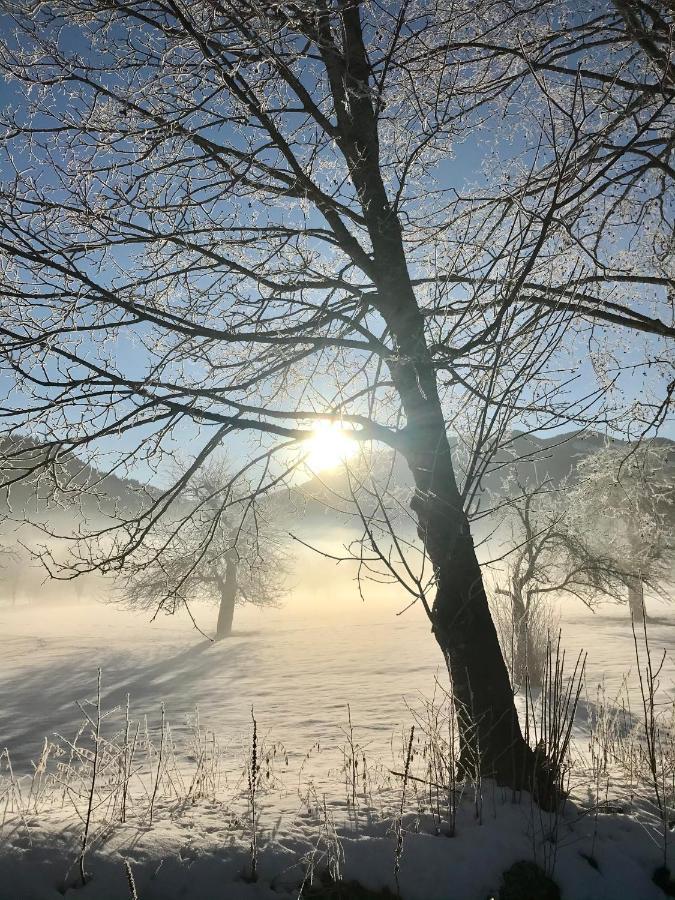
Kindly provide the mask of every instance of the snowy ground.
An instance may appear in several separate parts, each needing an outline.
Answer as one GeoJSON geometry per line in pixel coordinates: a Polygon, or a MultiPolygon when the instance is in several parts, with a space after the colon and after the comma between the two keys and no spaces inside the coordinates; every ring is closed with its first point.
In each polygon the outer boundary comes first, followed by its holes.
{"type": "MultiPolygon", "coordinates": [[[[396,617],[397,607],[381,596],[365,604],[354,598],[354,587],[321,565],[283,610],[238,610],[233,638],[214,646],[193,629],[187,618],[148,619],[104,604],[0,609],[0,749],[7,746],[24,806],[19,816],[16,797],[5,789],[0,852],[0,900],[47,900],[64,894],[108,900],[130,897],[122,859],[130,860],[140,899],[297,897],[307,871],[328,869],[372,887],[396,889],[395,864],[402,779],[390,774],[405,767],[405,742],[414,714],[445,678],[442,661],[420,609],[396,617]],[[92,880],[75,889],[86,785],[80,785],[77,803],[54,793],[54,783],[27,804],[28,774],[39,759],[45,736],[61,735],[66,749],[84,715],[74,701],[95,695],[98,666],[102,671],[102,708],[120,708],[103,726],[118,734],[128,693],[134,721],[145,722],[154,745],[134,782],[127,824],[106,827],[119,817],[102,787],[93,816],[98,823],[85,865],[92,880]],[[253,707],[263,762],[257,812],[258,882],[249,883],[252,829],[246,770],[250,755],[253,707]],[[207,790],[191,793],[197,709],[202,740],[213,733],[221,751],[207,790]],[[171,728],[171,760],[160,780],[151,828],[148,817],[159,739],[162,702],[171,728]],[[356,807],[349,801],[354,786],[344,762],[350,713],[358,762],[356,807]],[[264,747],[269,748],[270,778],[265,773],[264,747]]],[[[430,816],[426,787],[410,782],[406,796],[399,881],[404,900],[478,900],[497,895],[501,873],[518,859],[535,859],[553,874],[567,900],[664,897],[650,879],[663,856],[655,825],[626,801],[620,815],[585,811],[583,789],[559,819],[542,816],[526,798],[514,805],[510,796],[485,784],[478,818],[472,789],[460,800],[455,837],[447,837],[448,825],[430,816]]],[[[600,682],[610,699],[619,693],[627,671],[635,669],[633,638],[624,610],[606,610],[595,616],[576,609],[562,619],[563,641],[570,658],[582,647],[588,650],[587,703],[582,704],[576,736],[580,746],[586,741],[585,720],[600,682]]],[[[650,633],[653,656],[672,650],[661,673],[660,703],[671,701],[675,682],[675,620],[666,607],[657,607],[650,633]]],[[[423,746],[416,743],[418,756],[410,770],[424,773],[423,746]]],[[[637,681],[628,679],[632,707],[639,707],[637,681]]],[[[205,610],[202,621],[207,630],[215,613],[205,610]]],[[[57,756],[50,761],[52,775],[64,761],[57,756]]]]}

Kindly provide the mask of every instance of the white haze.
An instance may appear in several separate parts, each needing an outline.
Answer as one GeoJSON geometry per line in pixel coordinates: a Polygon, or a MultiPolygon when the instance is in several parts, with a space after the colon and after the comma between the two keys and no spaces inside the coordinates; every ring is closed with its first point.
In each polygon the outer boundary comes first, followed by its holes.
{"type": "MultiPolygon", "coordinates": [[[[353,565],[339,564],[298,546],[286,603],[279,609],[237,608],[233,636],[215,645],[198,632],[184,613],[150,620],[151,615],[100,602],[102,582],[89,581],[89,590],[77,601],[72,583],[58,585],[50,597],[50,585],[40,587],[36,573],[26,581],[35,595],[20,594],[16,606],[0,605],[0,682],[4,689],[0,712],[0,745],[9,747],[16,770],[27,771],[40,752],[44,737],[57,733],[71,737],[82,717],[75,701],[95,694],[97,667],[102,669],[104,707],[123,705],[129,692],[134,715],[156,721],[163,701],[174,730],[182,729],[198,708],[203,726],[215,732],[222,744],[246,743],[252,707],[263,732],[283,743],[299,767],[306,753],[334,749],[343,743],[349,707],[360,738],[377,757],[391,758],[392,739],[397,751],[411,718],[405,704],[417,705],[447,683],[446,669],[423,611],[418,605],[397,616],[408,601],[400,588],[368,584],[365,601],[360,598],[353,565]]],[[[627,608],[603,605],[594,616],[572,600],[560,604],[563,641],[570,663],[582,647],[589,652],[585,693],[592,703],[598,685],[604,681],[609,698],[619,693],[624,674],[633,668],[633,642],[627,608]]],[[[670,607],[648,598],[648,609],[656,618],[649,631],[655,657],[675,645],[675,620],[670,607]]],[[[213,631],[217,612],[212,606],[194,609],[199,624],[208,635],[213,631]]],[[[662,675],[662,696],[671,697],[675,676],[670,651],[662,675]]],[[[324,536],[319,545],[334,550],[349,537],[345,530],[324,536]]],[[[633,677],[631,694],[637,703],[637,684],[633,677]]]]}

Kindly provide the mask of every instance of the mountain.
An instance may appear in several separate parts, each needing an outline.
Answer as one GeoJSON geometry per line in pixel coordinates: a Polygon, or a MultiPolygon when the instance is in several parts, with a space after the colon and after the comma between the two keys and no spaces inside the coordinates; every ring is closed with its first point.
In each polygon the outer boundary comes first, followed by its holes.
{"type": "Polygon", "coordinates": [[[110,517],[121,511],[127,514],[141,510],[147,499],[157,495],[157,490],[133,479],[103,473],[71,452],[59,454],[27,436],[0,439],[0,515],[20,516],[25,513],[33,520],[45,523],[69,519],[110,517]]]}
{"type": "MultiPolygon", "coordinates": [[[[33,519],[54,524],[138,513],[148,501],[158,496],[158,489],[114,474],[105,475],[73,454],[65,454],[52,460],[44,473],[32,471],[45,459],[46,450],[37,441],[24,437],[0,441],[0,460],[5,460],[2,481],[20,479],[8,490],[0,487],[0,515],[11,507],[18,516],[25,508],[33,519]]],[[[285,528],[324,528],[345,524],[358,516],[351,495],[356,496],[365,512],[371,512],[378,504],[377,495],[386,496],[388,509],[394,514],[398,511],[407,516],[409,499],[415,486],[403,457],[390,451],[372,452],[368,460],[315,475],[302,483],[280,489],[272,496],[272,507],[285,528]]],[[[590,431],[578,431],[546,438],[514,431],[509,442],[490,460],[480,484],[481,508],[504,495],[506,483],[513,478],[526,486],[548,482],[555,486],[567,478],[574,481],[577,463],[608,444],[629,449],[632,444],[590,431]]],[[[469,461],[458,444],[455,448],[456,467],[461,482],[469,461]]],[[[675,442],[658,438],[658,445],[672,448],[675,462],[675,442]]]]}

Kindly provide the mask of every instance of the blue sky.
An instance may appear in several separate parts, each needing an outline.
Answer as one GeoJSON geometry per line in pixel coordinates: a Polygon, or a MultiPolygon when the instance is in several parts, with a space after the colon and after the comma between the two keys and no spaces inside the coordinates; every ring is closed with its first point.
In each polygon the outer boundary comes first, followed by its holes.
{"type": "MultiPolygon", "coordinates": [[[[435,172],[439,187],[460,189],[471,182],[480,181],[484,152],[478,135],[458,145],[453,156],[439,164],[435,172]]],[[[627,365],[621,375],[621,391],[624,397],[631,396],[638,402],[645,387],[663,393],[665,381],[654,367],[646,369],[639,364],[643,358],[644,335],[627,333],[625,337],[627,345],[622,354],[627,365]],[[631,370],[630,363],[636,364],[631,370]]],[[[594,375],[588,354],[581,343],[576,347],[568,348],[579,376],[572,390],[577,397],[583,397],[594,379],[594,375]]],[[[141,376],[146,364],[140,349],[127,340],[120,340],[115,350],[121,366],[130,377],[141,376]]],[[[177,437],[177,442],[188,456],[198,430],[191,425],[186,425],[177,437]]],[[[16,106],[18,94],[5,84],[1,84],[3,105],[16,106]]],[[[228,444],[235,455],[244,453],[247,439],[236,436],[228,439],[228,444]]],[[[116,451],[131,445],[130,438],[124,435],[115,441],[108,441],[111,450],[116,451]]],[[[151,471],[147,463],[142,463],[132,472],[137,478],[156,477],[151,471]]],[[[65,30],[63,36],[71,48],[80,49],[75,30],[65,30]]],[[[661,435],[675,437],[675,428],[672,419],[661,428],[661,435]]],[[[518,145],[519,137],[513,134],[510,151],[518,145]]],[[[569,425],[561,424],[557,430],[564,431],[569,429],[569,425]]],[[[655,338],[651,343],[655,347],[657,343],[655,338]]],[[[527,426],[529,422],[525,421],[519,424],[527,426]]],[[[48,172],[42,172],[43,176],[49,177],[48,172]]],[[[121,252],[120,259],[125,257],[121,252]]]]}

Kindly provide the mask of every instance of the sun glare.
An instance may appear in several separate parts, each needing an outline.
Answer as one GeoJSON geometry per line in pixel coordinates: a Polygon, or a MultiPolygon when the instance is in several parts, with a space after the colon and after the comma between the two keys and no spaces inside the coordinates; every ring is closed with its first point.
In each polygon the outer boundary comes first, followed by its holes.
{"type": "Polygon", "coordinates": [[[357,447],[357,442],[350,436],[349,431],[337,422],[320,422],[313,428],[313,436],[306,441],[303,449],[306,454],[305,463],[310,470],[315,473],[333,468],[346,461],[355,454],[357,447]]]}

